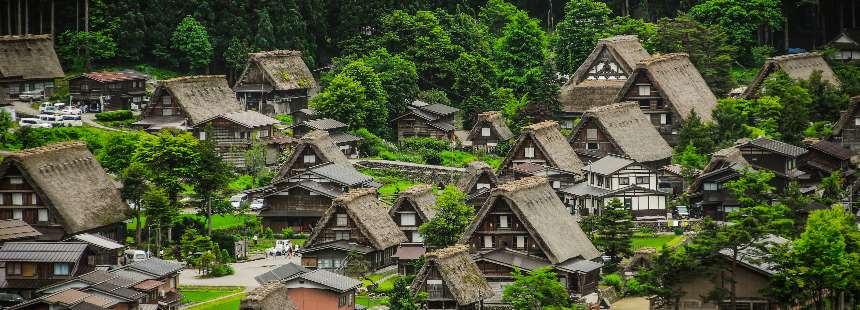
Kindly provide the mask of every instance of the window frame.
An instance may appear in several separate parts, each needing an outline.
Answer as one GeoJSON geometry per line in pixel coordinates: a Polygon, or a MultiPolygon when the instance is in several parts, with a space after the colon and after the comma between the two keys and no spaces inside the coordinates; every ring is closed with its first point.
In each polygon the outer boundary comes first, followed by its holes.
{"type": "Polygon", "coordinates": [[[630,178],[628,177],[619,177],[618,180],[618,184],[621,185],[629,185],[630,183],[630,178]]]}
{"type": "Polygon", "coordinates": [[[417,223],[416,218],[416,214],[414,213],[401,213],[400,216],[400,226],[416,226],[417,223]],[[411,224],[409,224],[407,220],[405,219],[411,219],[411,224]]]}
{"type": "Polygon", "coordinates": [[[524,157],[527,158],[535,158],[535,148],[533,147],[525,147],[524,150],[524,157]]]}
{"type": "Polygon", "coordinates": [[[484,137],[490,137],[491,135],[491,129],[488,127],[482,127],[481,130],[481,136],[484,137]]]}
{"type": "Polygon", "coordinates": [[[53,263],[52,268],[52,275],[57,276],[67,276],[71,275],[71,264],[69,263],[61,262],[59,263],[53,263]],[[58,273],[58,267],[65,267],[65,271],[60,270],[63,273],[58,273]]]}
{"type": "Polygon", "coordinates": [[[335,226],[340,227],[344,227],[348,226],[349,221],[348,219],[348,215],[345,213],[336,213],[335,216],[335,226]],[[343,222],[340,221],[343,220],[343,222]]]}
{"type": "Polygon", "coordinates": [[[651,85],[637,85],[637,95],[640,96],[651,96],[652,92],[651,85]],[[643,92],[643,90],[645,91],[647,92],[643,92]]]}
{"type": "Polygon", "coordinates": [[[305,154],[307,155],[303,155],[303,163],[306,164],[315,164],[316,162],[316,155],[310,154],[305,154]]]}

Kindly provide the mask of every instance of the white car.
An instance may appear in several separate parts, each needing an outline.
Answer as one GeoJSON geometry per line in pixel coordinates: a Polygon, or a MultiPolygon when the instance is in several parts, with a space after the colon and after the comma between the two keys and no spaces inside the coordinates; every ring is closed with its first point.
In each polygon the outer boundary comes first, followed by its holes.
{"type": "Polygon", "coordinates": [[[250,206],[250,210],[257,211],[263,209],[264,203],[263,204],[263,199],[255,199],[251,202],[250,206]]]}
{"type": "Polygon", "coordinates": [[[51,128],[53,124],[47,123],[43,123],[40,119],[36,118],[21,118],[19,122],[19,126],[24,127],[46,128],[51,128]]]}
{"type": "Polygon", "coordinates": [[[80,115],[65,114],[60,116],[61,120],[60,121],[63,125],[68,126],[76,127],[83,126],[83,123],[80,115]]]}
{"type": "Polygon", "coordinates": [[[239,209],[242,201],[244,200],[247,195],[242,193],[231,196],[229,200],[231,205],[234,209],[239,209]]]}
{"type": "Polygon", "coordinates": [[[62,117],[57,115],[47,114],[41,114],[37,116],[42,123],[47,123],[53,125],[58,125],[62,124],[62,117]]]}
{"type": "Polygon", "coordinates": [[[41,90],[31,90],[33,91],[28,91],[20,93],[19,95],[19,99],[22,100],[30,101],[43,100],[44,98],[44,92],[41,90]]]}
{"type": "Polygon", "coordinates": [[[82,113],[81,109],[73,107],[68,107],[64,109],[63,109],[61,113],[65,115],[78,115],[82,114],[82,113]]]}
{"type": "Polygon", "coordinates": [[[39,113],[42,114],[50,114],[55,113],[56,109],[52,103],[48,102],[44,102],[40,104],[39,109],[39,113]]]}

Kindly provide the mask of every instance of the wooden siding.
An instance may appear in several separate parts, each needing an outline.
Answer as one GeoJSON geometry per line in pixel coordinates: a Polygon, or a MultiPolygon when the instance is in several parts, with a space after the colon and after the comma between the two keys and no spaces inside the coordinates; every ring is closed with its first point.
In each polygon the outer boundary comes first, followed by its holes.
{"type": "Polygon", "coordinates": [[[612,143],[611,138],[599,125],[597,120],[592,119],[583,124],[580,130],[571,138],[571,144],[574,149],[589,149],[587,144],[596,144],[598,151],[604,154],[617,154],[626,155],[612,143]],[[588,139],[588,130],[597,130],[597,135],[596,139],[588,139]]]}
{"type": "Polygon", "coordinates": [[[410,113],[396,120],[396,128],[399,142],[406,138],[415,137],[431,137],[450,140],[450,134],[437,128],[430,126],[429,123],[411,113],[410,113]]]}
{"type": "Polygon", "coordinates": [[[16,165],[11,165],[0,178],[0,220],[13,219],[16,213],[20,212],[20,219],[31,225],[38,230],[43,227],[59,225],[59,221],[55,212],[51,206],[45,204],[45,202],[34,189],[35,187],[28,179],[23,176],[16,165]],[[46,210],[47,214],[47,221],[39,221],[38,214],[40,210],[46,210]],[[21,204],[14,204],[16,195],[21,197],[21,204]],[[12,179],[20,179],[22,184],[11,184],[12,179]]]}
{"type": "Polygon", "coordinates": [[[647,75],[647,70],[644,70],[638,75],[632,85],[623,96],[621,101],[633,101],[638,102],[641,110],[650,117],[652,123],[664,139],[673,147],[677,142],[677,133],[680,129],[682,124],[682,117],[675,110],[671,108],[671,102],[663,98],[662,93],[657,84],[650,80],[647,75]],[[639,86],[649,86],[651,92],[647,95],[639,95],[639,86]],[[661,114],[666,115],[666,124],[661,124],[661,114]]]}
{"type": "Polygon", "coordinates": [[[141,119],[151,117],[165,116],[163,112],[166,109],[171,109],[172,113],[170,115],[186,117],[182,108],[170,94],[166,89],[162,89],[157,96],[151,97],[150,103],[142,112],[141,119]],[[169,98],[169,102],[165,106],[165,98],[169,98]]]}
{"type": "Polygon", "coordinates": [[[264,198],[264,204],[267,208],[259,214],[263,219],[263,226],[272,228],[272,230],[278,232],[288,227],[297,232],[307,232],[311,230],[313,226],[320,217],[331,204],[332,199],[322,195],[312,195],[309,190],[299,187],[295,187],[284,191],[288,194],[286,195],[277,194],[268,196],[264,198]],[[303,213],[307,215],[301,216],[286,216],[282,215],[284,212],[303,213]]]}
{"type": "Polygon", "coordinates": [[[741,146],[739,148],[743,156],[750,164],[770,170],[785,174],[790,170],[787,169],[790,161],[794,161],[794,158],[789,157],[760,148],[753,146],[741,146]]]}
{"type": "MultiPolygon", "coordinates": [[[[840,143],[845,147],[855,152],[860,152],[860,126],[856,125],[859,121],[860,117],[860,113],[856,113],[853,115],[848,115],[845,123],[840,133],[840,135],[833,138],[834,141],[840,143]]],[[[860,108],[855,110],[860,111],[860,108]]]]}
{"type": "Polygon", "coordinates": [[[485,250],[510,248],[528,252],[531,255],[542,257],[546,257],[546,255],[540,247],[538,247],[533,236],[528,232],[520,219],[513,213],[505,199],[497,199],[491,209],[484,218],[477,219],[478,223],[478,227],[474,233],[469,237],[469,243],[476,249],[485,250]],[[524,248],[517,247],[517,236],[524,237],[524,248]],[[492,238],[492,247],[485,247],[485,236],[492,238]],[[507,218],[507,227],[501,227],[501,217],[507,218]]]}
{"type": "Polygon", "coordinates": [[[398,209],[394,211],[392,218],[397,225],[407,238],[408,239],[407,243],[423,243],[420,241],[416,241],[413,235],[413,232],[417,232],[419,227],[424,223],[413,204],[407,201],[405,201],[397,206],[398,209]],[[410,225],[406,226],[402,225],[402,216],[405,214],[412,214],[414,218],[415,225],[410,225]]]}
{"type": "Polygon", "coordinates": [[[503,142],[506,140],[501,140],[498,132],[490,121],[481,121],[480,123],[476,123],[472,128],[478,128],[478,132],[476,136],[471,137],[472,146],[481,149],[486,150],[489,148],[488,143],[494,143],[498,144],[503,142]],[[490,132],[490,135],[486,137],[482,135],[484,128],[488,128],[490,132]]]}
{"type": "Polygon", "coordinates": [[[105,110],[129,109],[132,102],[143,103],[142,99],[145,97],[145,87],[146,83],[145,79],[136,79],[108,82],[102,82],[88,78],[89,77],[80,76],[69,80],[69,92],[74,103],[98,103],[100,97],[105,96],[110,97],[110,99],[105,99],[106,105],[105,110]]]}

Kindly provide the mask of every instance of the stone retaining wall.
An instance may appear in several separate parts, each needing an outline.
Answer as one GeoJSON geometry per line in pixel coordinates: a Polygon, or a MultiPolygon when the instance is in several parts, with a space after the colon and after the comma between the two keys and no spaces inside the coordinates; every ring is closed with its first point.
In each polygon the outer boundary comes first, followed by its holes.
{"type": "Polygon", "coordinates": [[[383,171],[392,172],[404,178],[415,181],[435,185],[456,183],[457,179],[464,173],[465,169],[452,167],[431,165],[418,164],[405,162],[382,160],[362,160],[354,160],[353,162],[357,167],[383,171]]]}

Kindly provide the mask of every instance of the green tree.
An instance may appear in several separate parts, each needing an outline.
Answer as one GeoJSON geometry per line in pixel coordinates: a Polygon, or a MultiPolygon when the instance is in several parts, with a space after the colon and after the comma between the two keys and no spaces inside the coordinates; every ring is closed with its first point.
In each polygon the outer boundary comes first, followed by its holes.
{"type": "Polygon", "coordinates": [[[495,78],[495,66],[491,59],[478,55],[467,53],[461,53],[459,58],[455,61],[454,82],[452,89],[455,98],[460,99],[459,106],[463,112],[464,124],[464,128],[470,128],[478,113],[490,110],[500,110],[501,106],[496,105],[492,98],[492,94],[496,87],[495,78]]]}
{"type": "MultiPolygon", "coordinates": [[[[142,195],[141,205],[147,218],[147,227],[156,226],[156,253],[159,253],[162,246],[162,229],[172,227],[179,216],[179,209],[169,199],[167,194],[162,188],[152,187],[142,195]]],[[[149,241],[152,242],[152,236],[149,236],[149,241]]]]}
{"type": "Polygon", "coordinates": [[[698,171],[702,170],[708,161],[707,156],[701,153],[695,146],[691,140],[679,153],[680,144],[676,149],[674,155],[672,158],[674,163],[681,165],[681,173],[686,184],[692,184],[696,176],[698,171]]]}
{"type": "Polygon", "coordinates": [[[841,176],[842,170],[838,170],[833,172],[828,176],[822,179],[818,185],[818,191],[820,196],[815,199],[820,203],[829,206],[831,206],[841,201],[845,193],[845,179],[841,176]]]}
{"type": "Polygon", "coordinates": [[[607,203],[598,217],[596,225],[596,235],[595,245],[599,247],[610,259],[603,268],[607,272],[614,272],[623,258],[632,254],[632,244],[633,226],[632,217],[629,209],[617,198],[614,198],[607,203]]]}
{"type": "Polygon", "coordinates": [[[628,16],[615,16],[607,22],[606,28],[599,34],[599,38],[605,38],[620,35],[636,35],[639,39],[641,43],[646,50],[653,50],[653,43],[652,43],[658,32],[658,28],[656,24],[648,22],[640,18],[635,18],[628,16]]]}
{"type": "Polygon", "coordinates": [[[501,84],[512,89],[519,94],[526,93],[542,81],[543,67],[546,56],[546,35],[539,25],[537,20],[530,18],[524,11],[512,16],[512,21],[504,27],[502,34],[495,42],[493,46],[493,53],[497,71],[497,78],[501,84]]]}
{"type": "Polygon", "coordinates": [[[116,55],[117,49],[117,45],[109,32],[101,31],[92,31],[88,32],[82,31],[73,31],[67,30],[61,34],[58,40],[58,53],[70,67],[86,70],[90,70],[93,61],[112,59],[116,55]]]}
{"type": "MultiPolygon", "coordinates": [[[[212,223],[213,205],[226,198],[228,186],[233,176],[233,166],[222,160],[221,156],[217,151],[215,143],[212,139],[208,139],[198,142],[198,148],[199,159],[196,171],[192,172],[191,182],[194,187],[195,193],[198,203],[197,208],[205,214],[206,218],[206,232],[207,236],[212,234],[212,223]]],[[[206,136],[211,137],[215,137],[211,127],[205,129],[207,133],[206,136]]]]}
{"type": "Polygon", "coordinates": [[[120,173],[120,180],[123,185],[120,191],[121,197],[127,201],[129,201],[133,204],[134,215],[136,219],[135,224],[135,244],[140,246],[142,237],[141,205],[144,194],[149,190],[146,178],[147,171],[139,164],[132,164],[120,173]]]}
{"type": "Polygon", "coordinates": [[[10,132],[10,129],[16,124],[10,112],[4,109],[0,111],[0,148],[6,150],[11,149],[16,142],[14,134],[10,132]]]}
{"type": "Polygon", "coordinates": [[[373,68],[377,75],[380,83],[387,96],[387,115],[391,117],[396,117],[405,111],[407,106],[415,99],[419,92],[418,77],[415,64],[409,60],[404,58],[399,55],[393,55],[384,49],[378,49],[360,59],[366,64],[373,68]]]}
{"type": "Polygon", "coordinates": [[[841,111],[846,109],[849,104],[849,97],[836,86],[827,81],[823,80],[820,70],[815,70],[808,79],[798,81],[801,87],[807,90],[812,98],[810,109],[810,118],[814,121],[831,121],[839,119],[841,111]]]}
{"type": "MultiPolygon", "coordinates": [[[[319,95],[312,99],[309,105],[324,117],[336,119],[345,123],[352,128],[365,128],[369,115],[366,106],[370,101],[367,97],[365,87],[360,83],[351,77],[345,74],[338,74],[330,83],[319,95]]],[[[374,133],[379,132],[379,128],[369,127],[374,133]]]]}
{"type": "Polygon", "coordinates": [[[265,51],[273,49],[275,45],[275,38],[274,31],[268,10],[265,8],[257,11],[257,15],[258,19],[256,32],[253,39],[252,48],[255,51],[265,51]]]}
{"type": "Polygon", "coordinates": [[[173,32],[170,39],[171,47],[179,52],[179,57],[183,62],[187,63],[191,70],[203,69],[204,68],[208,70],[208,64],[212,61],[213,53],[213,47],[210,41],[207,29],[199,22],[190,16],[186,16],[179,24],[173,32]]]}
{"type": "Polygon", "coordinates": [[[464,193],[452,185],[448,185],[441,194],[437,197],[435,206],[436,212],[436,216],[432,219],[419,227],[419,231],[424,238],[426,246],[440,248],[456,244],[461,236],[474,219],[475,215],[474,208],[464,203],[466,196],[464,193]]]}
{"type": "Polygon", "coordinates": [[[636,274],[635,279],[642,285],[642,293],[649,296],[654,296],[655,306],[662,307],[667,309],[672,305],[677,310],[680,306],[680,298],[684,296],[686,292],[683,290],[685,281],[701,270],[700,261],[690,254],[685,245],[678,248],[668,248],[664,246],[648,267],[636,274]]]}
{"type": "Polygon", "coordinates": [[[164,191],[172,205],[175,206],[184,181],[192,177],[199,168],[200,158],[198,140],[189,133],[174,133],[168,130],[162,130],[156,135],[149,135],[140,140],[139,145],[132,157],[132,162],[142,164],[147,170],[148,179],[158,188],[164,191]]]}
{"type": "Polygon", "coordinates": [[[533,270],[527,274],[516,268],[512,273],[514,277],[514,281],[512,284],[505,286],[502,298],[503,301],[510,304],[516,309],[545,309],[548,307],[567,307],[571,303],[565,286],[558,280],[558,276],[552,271],[552,267],[547,266],[533,270]]]}
{"type": "Polygon", "coordinates": [[[681,14],[674,18],[662,18],[656,23],[659,30],[653,38],[653,47],[655,52],[666,53],[680,52],[689,54],[690,60],[699,71],[708,85],[717,97],[722,97],[735,87],[735,83],[731,76],[731,70],[733,61],[734,48],[726,42],[726,35],[719,26],[707,25],[698,22],[690,16],[685,14],[681,14]]]}
{"type": "Polygon", "coordinates": [[[230,80],[235,82],[237,80],[239,75],[244,68],[247,62],[248,54],[251,50],[247,43],[237,37],[233,37],[230,41],[223,55],[228,69],[228,76],[230,80]]]}
{"type": "Polygon", "coordinates": [[[504,0],[489,0],[485,5],[481,7],[478,17],[479,22],[484,25],[493,36],[500,36],[503,28],[512,20],[513,16],[522,12],[514,5],[504,0]]]}
{"type": "Polygon", "coordinates": [[[799,236],[803,231],[805,220],[804,218],[809,211],[809,204],[812,200],[810,197],[802,193],[800,189],[800,186],[797,181],[793,181],[788,184],[783,192],[780,202],[786,207],[787,215],[785,216],[793,221],[793,228],[790,235],[786,236],[793,238],[799,236]]]}
{"type": "Polygon", "coordinates": [[[388,305],[391,310],[417,310],[421,309],[418,304],[418,298],[411,293],[410,284],[406,278],[407,277],[398,277],[394,283],[393,289],[386,293],[388,300],[388,305]]]}
{"type": "Polygon", "coordinates": [[[245,168],[252,177],[252,187],[260,186],[259,181],[260,177],[266,170],[266,157],[265,146],[261,143],[253,143],[244,153],[245,168]]]}
{"type": "Polygon", "coordinates": [[[557,56],[556,62],[560,73],[572,75],[591,52],[602,33],[607,27],[607,21],[612,11],[604,2],[591,0],[569,0],[565,6],[565,12],[564,19],[558,23],[555,33],[557,37],[554,48],[557,56]]]}
{"type": "Polygon", "coordinates": [[[706,154],[713,152],[715,148],[715,141],[713,140],[712,127],[708,124],[703,123],[701,117],[693,110],[688,118],[682,121],[682,126],[679,132],[678,143],[676,147],[676,151],[692,143],[699,152],[706,154]]]}
{"type": "MultiPolygon", "coordinates": [[[[739,47],[741,51],[747,51],[756,45],[756,32],[763,26],[768,26],[774,29],[781,29],[783,21],[781,9],[781,1],[777,0],[704,0],[692,7],[689,12],[692,17],[709,26],[719,26],[727,32],[730,44],[739,47]]],[[[746,59],[751,55],[746,55],[746,59]]]]}
{"type": "Polygon", "coordinates": [[[132,162],[132,156],[137,148],[139,142],[145,134],[132,132],[110,132],[106,137],[100,149],[95,154],[101,165],[108,171],[114,173],[120,173],[127,168],[131,166],[132,162]]]}
{"type": "Polygon", "coordinates": [[[782,111],[781,116],[778,120],[778,126],[782,139],[786,143],[798,145],[802,143],[803,133],[810,121],[810,112],[809,108],[812,103],[812,98],[808,91],[790,78],[785,73],[777,72],[764,81],[764,90],[762,93],[768,96],[774,96],[779,98],[782,106],[782,111]]]}

